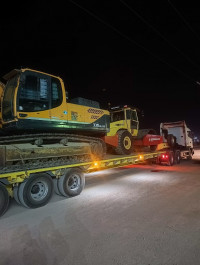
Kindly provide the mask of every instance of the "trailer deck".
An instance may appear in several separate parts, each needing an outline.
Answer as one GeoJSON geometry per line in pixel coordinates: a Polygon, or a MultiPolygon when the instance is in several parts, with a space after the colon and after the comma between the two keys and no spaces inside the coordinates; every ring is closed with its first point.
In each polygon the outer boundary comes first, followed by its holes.
{"type": "Polygon", "coordinates": [[[35,208],[40,207],[48,203],[54,191],[58,194],[67,197],[78,196],[82,191],[85,184],[85,173],[126,166],[127,165],[138,164],[148,160],[155,159],[166,153],[166,150],[160,150],[162,151],[134,153],[126,156],[120,155],[108,155],[102,160],[79,163],[72,163],[64,165],[32,169],[27,169],[23,171],[6,172],[0,174],[0,216],[4,214],[8,208],[10,198],[14,198],[18,203],[28,208],[35,208]]]}

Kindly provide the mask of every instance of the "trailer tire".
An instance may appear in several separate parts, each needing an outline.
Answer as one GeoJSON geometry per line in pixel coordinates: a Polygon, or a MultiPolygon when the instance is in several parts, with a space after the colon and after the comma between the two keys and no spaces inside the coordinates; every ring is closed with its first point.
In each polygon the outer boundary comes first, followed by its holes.
{"type": "Polygon", "coordinates": [[[21,203],[19,199],[18,190],[19,190],[19,186],[15,186],[13,189],[13,195],[16,202],[20,205],[21,205],[21,203]]]}
{"type": "Polygon", "coordinates": [[[167,139],[167,143],[168,143],[170,147],[174,147],[176,144],[176,140],[175,136],[171,135],[173,134],[168,134],[167,139]]]}
{"type": "Polygon", "coordinates": [[[177,150],[175,152],[175,162],[176,164],[180,164],[181,156],[180,152],[181,151],[177,150]]]}
{"type": "Polygon", "coordinates": [[[9,204],[9,196],[8,192],[6,188],[3,184],[0,183],[0,216],[1,216],[7,211],[9,204]]]}
{"type": "Polygon", "coordinates": [[[82,191],[85,185],[85,177],[82,170],[78,168],[70,168],[66,170],[65,174],[61,176],[58,180],[58,189],[61,195],[65,196],[66,197],[71,197],[79,195],[82,191]]]}
{"type": "Polygon", "coordinates": [[[38,174],[34,174],[27,179],[26,181],[22,182],[19,186],[18,194],[19,200],[23,206],[27,207],[28,208],[36,208],[41,207],[47,204],[51,198],[53,193],[53,182],[51,176],[45,173],[36,173],[38,174]]]}
{"type": "Polygon", "coordinates": [[[54,189],[54,190],[57,195],[62,195],[59,190],[58,187],[58,180],[59,179],[55,178],[53,179],[54,189]]]}
{"type": "Polygon", "coordinates": [[[118,145],[115,149],[116,154],[123,155],[128,155],[132,153],[133,151],[133,143],[132,136],[128,131],[124,130],[120,130],[118,133],[118,145]]]}

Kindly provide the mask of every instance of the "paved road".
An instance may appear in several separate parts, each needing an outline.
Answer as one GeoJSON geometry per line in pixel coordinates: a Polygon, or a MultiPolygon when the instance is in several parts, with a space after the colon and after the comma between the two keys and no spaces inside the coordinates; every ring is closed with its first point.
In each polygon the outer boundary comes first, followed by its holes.
{"type": "Polygon", "coordinates": [[[30,210],[19,206],[13,200],[8,211],[0,220],[0,265],[56,265],[60,264],[75,265],[114,265],[126,265],[130,264],[145,265],[193,265],[200,264],[200,151],[195,154],[199,160],[185,161],[173,167],[149,165],[141,165],[110,170],[91,174],[87,176],[85,189],[80,196],[68,199],[54,195],[50,203],[44,207],[30,210]]]}

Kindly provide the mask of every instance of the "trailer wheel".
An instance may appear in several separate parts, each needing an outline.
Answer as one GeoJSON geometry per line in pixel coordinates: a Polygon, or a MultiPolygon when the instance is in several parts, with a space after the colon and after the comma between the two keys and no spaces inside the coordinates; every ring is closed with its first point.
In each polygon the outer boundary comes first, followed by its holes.
{"type": "Polygon", "coordinates": [[[170,152],[169,153],[169,157],[168,166],[173,166],[174,164],[174,152],[172,151],[170,152]]]}
{"type": "Polygon", "coordinates": [[[13,189],[13,195],[16,202],[21,205],[21,203],[19,199],[18,190],[19,190],[19,186],[15,186],[13,189]]]}
{"type": "Polygon", "coordinates": [[[176,139],[175,136],[171,135],[173,134],[168,134],[167,139],[167,144],[168,142],[169,146],[174,147],[176,143],[176,139]]]}
{"type": "Polygon", "coordinates": [[[54,189],[54,190],[57,195],[62,195],[59,190],[58,187],[58,180],[59,179],[55,178],[53,179],[54,189]]]}
{"type": "Polygon", "coordinates": [[[18,194],[19,200],[23,206],[27,207],[28,208],[37,208],[43,206],[47,204],[51,198],[53,193],[53,182],[51,176],[45,173],[39,173],[31,176],[25,181],[20,184],[19,187],[18,194]]]}
{"type": "Polygon", "coordinates": [[[85,185],[85,177],[82,170],[78,168],[71,168],[67,169],[65,174],[58,179],[58,189],[61,194],[66,197],[70,197],[79,195],[82,191],[85,185]]]}
{"type": "Polygon", "coordinates": [[[7,211],[9,204],[9,196],[8,192],[6,188],[3,184],[0,183],[0,216],[1,216],[7,211]]]}
{"type": "Polygon", "coordinates": [[[181,156],[180,151],[178,150],[176,150],[175,155],[175,160],[176,164],[180,164],[181,156]]]}
{"type": "Polygon", "coordinates": [[[133,149],[133,145],[132,136],[128,131],[122,130],[118,132],[118,145],[115,149],[115,152],[118,154],[124,155],[122,154],[128,155],[132,153],[133,149]]]}

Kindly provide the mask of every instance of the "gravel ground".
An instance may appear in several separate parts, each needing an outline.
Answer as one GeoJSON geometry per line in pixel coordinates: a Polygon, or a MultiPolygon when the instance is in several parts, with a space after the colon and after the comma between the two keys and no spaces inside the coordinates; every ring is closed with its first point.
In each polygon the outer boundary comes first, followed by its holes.
{"type": "Polygon", "coordinates": [[[200,265],[200,150],[195,150],[195,155],[193,161],[184,161],[180,164],[172,167],[151,165],[138,165],[92,173],[86,176],[86,186],[81,195],[68,199],[54,195],[49,204],[41,208],[29,210],[18,205],[12,200],[9,210],[0,220],[0,265],[44,265],[48,264],[53,265],[61,264],[74,265],[110,265],[114,264],[119,265],[166,265],[200,265]]]}

